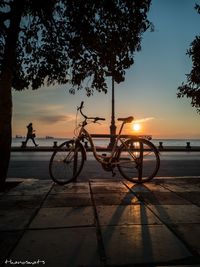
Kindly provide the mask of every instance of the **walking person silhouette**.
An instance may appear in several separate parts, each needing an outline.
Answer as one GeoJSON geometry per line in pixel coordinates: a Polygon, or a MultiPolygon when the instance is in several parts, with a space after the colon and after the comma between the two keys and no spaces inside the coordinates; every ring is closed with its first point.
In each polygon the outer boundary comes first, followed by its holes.
{"type": "Polygon", "coordinates": [[[35,146],[38,146],[38,144],[36,144],[34,139],[36,136],[34,132],[36,131],[34,130],[33,129],[32,123],[29,123],[28,127],[27,125],[27,129],[28,129],[26,138],[25,143],[25,147],[29,139],[31,139],[35,146]]]}

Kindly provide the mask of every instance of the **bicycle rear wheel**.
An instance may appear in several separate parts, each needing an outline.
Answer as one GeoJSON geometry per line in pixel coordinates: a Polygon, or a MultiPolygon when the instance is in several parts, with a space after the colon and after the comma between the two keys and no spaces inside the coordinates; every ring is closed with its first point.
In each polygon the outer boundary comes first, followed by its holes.
{"type": "Polygon", "coordinates": [[[143,183],[149,181],[154,178],[158,171],[160,164],[159,152],[153,144],[147,140],[138,138],[136,139],[131,139],[127,140],[120,150],[118,155],[117,164],[119,171],[124,178],[134,183],[143,183]]]}
{"type": "Polygon", "coordinates": [[[67,141],[60,145],[52,155],[49,165],[49,172],[51,177],[54,182],[63,185],[75,180],[80,173],[82,169],[84,162],[84,150],[83,146],[79,143],[74,141],[75,140],[69,140],[71,141],[67,141]]]}

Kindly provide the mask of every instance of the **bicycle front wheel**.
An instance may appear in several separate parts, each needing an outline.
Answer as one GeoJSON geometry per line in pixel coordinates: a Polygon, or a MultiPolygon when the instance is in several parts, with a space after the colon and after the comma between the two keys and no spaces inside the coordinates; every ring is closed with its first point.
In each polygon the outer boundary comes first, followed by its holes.
{"type": "Polygon", "coordinates": [[[118,164],[117,164],[119,171],[124,178],[134,183],[143,183],[149,181],[154,178],[158,171],[160,164],[159,152],[153,144],[147,140],[138,138],[136,139],[130,139],[125,142],[120,149],[117,160],[118,164]]]}
{"type": "Polygon", "coordinates": [[[63,185],[75,180],[80,173],[82,169],[84,162],[84,150],[83,146],[79,143],[75,142],[74,140],[70,140],[65,142],[59,146],[58,147],[54,152],[50,160],[49,167],[49,172],[51,177],[53,181],[61,185],[63,185]]]}

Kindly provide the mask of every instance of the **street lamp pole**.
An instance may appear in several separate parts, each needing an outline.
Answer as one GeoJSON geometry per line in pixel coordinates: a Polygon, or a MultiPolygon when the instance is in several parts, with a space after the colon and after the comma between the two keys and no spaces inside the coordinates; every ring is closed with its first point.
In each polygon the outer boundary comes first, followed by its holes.
{"type": "Polygon", "coordinates": [[[115,140],[116,131],[115,118],[115,101],[114,96],[115,98],[114,91],[114,80],[112,75],[112,107],[111,118],[110,133],[111,134],[109,147],[113,147],[115,140]]]}

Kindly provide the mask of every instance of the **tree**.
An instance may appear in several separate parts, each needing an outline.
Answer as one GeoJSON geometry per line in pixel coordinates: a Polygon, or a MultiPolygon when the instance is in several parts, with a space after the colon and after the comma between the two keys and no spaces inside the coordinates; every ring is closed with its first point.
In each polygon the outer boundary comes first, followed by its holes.
{"type": "Polygon", "coordinates": [[[0,189],[4,188],[10,156],[11,141],[12,97],[11,90],[37,89],[45,84],[49,85],[56,84],[71,84],[70,92],[72,93],[84,87],[88,96],[96,90],[100,92],[107,92],[107,87],[105,79],[108,73],[112,75],[114,80],[118,83],[124,80],[125,74],[125,70],[132,65],[135,51],[139,51],[142,35],[151,25],[147,17],[150,6],[151,0],[102,0],[104,1],[96,0],[51,0],[47,1],[35,0],[1,0],[0,5],[0,153],[0,176],[0,189]]]}
{"type": "MultiPolygon", "coordinates": [[[[191,98],[191,105],[196,108],[198,113],[200,113],[200,36],[196,36],[192,43],[191,43],[190,47],[187,52],[187,53],[192,60],[192,69],[190,73],[186,75],[187,77],[187,82],[178,87],[178,92],[177,94],[178,98],[184,97],[191,98]]],[[[200,15],[200,5],[196,4],[195,8],[200,15]]]]}

